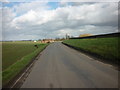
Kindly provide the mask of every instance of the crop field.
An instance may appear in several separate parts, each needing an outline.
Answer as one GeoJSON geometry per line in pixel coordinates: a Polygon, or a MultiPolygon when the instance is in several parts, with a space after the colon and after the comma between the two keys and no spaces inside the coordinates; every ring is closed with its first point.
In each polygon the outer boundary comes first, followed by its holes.
{"type": "Polygon", "coordinates": [[[110,37],[112,38],[108,37],[110,38],[102,38],[88,39],[76,39],[64,40],[63,42],[67,44],[78,48],[85,51],[96,54],[104,58],[105,59],[114,60],[112,61],[117,62],[118,59],[120,59],[119,54],[120,56],[120,53],[118,51],[118,39],[120,39],[120,37],[110,37]]]}
{"type": "Polygon", "coordinates": [[[7,82],[20,72],[20,70],[22,70],[35,56],[49,44],[42,44],[35,42],[24,42],[20,41],[18,42],[3,42],[2,45],[2,62],[3,78],[3,84],[7,83],[7,82]],[[38,45],[38,48],[37,48],[33,45],[38,45]]]}

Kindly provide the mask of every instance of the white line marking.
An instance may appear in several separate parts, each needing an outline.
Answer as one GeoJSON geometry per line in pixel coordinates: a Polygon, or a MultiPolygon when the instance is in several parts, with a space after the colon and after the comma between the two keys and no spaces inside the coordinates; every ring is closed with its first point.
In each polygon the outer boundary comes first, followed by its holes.
{"type": "Polygon", "coordinates": [[[25,74],[32,66],[35,62],[35,60],[25,71],[16,81],[11,87],[12,89],[17,83],[25,74]]]}

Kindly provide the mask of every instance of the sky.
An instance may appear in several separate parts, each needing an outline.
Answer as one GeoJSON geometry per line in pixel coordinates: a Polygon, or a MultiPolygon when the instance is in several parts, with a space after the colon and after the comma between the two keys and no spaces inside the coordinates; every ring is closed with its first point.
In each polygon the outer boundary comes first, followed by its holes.
{"type": "Polygon", "coordinates": [[[81,35],[79,34],[84,34],[88,33],[93,35],[111,33],[118,32],[118,3],[116,2],[67,2],[63,2],[63,0],[56,2],[44,1],[40,1],[34,2],[36,1],[22,2],[11,2],[8,0],[5,1],[7,2],[2,2],[2,6],[0,2],[0,17],[2,21],[0,22],[1,24],[0,29],[2,29],[2,40],[35,40],[47,38],[60,38],[65,37],[66,34],[70,34],[68,35],[75,37],[81,35]]]}

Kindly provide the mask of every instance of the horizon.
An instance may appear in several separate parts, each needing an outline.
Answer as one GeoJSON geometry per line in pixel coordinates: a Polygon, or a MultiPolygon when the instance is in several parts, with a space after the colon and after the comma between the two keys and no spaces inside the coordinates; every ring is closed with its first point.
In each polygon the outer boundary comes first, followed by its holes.
{"type": "MultiPolygon", "coordinates": [[[[53,38],[55,39],[49,38],[43,38],[45,39],[41,39],[31,40],[33,39],[29,40],[4,40],[6,41],[1,40],[0,42],[9,42],[22,41],[40,41],[46,39],[50,39],[55,40],[59,38],[53,38]]],[[[118,33],[119,35],[120,32],[116,32],[114,33],[101,34],[97,34],[98,36],[101,35],[106,35],[113,34],[117,34],[118,33]]],[[[73,38],[77,38],[81,36],[74,36],[76,37],[71,37],[73,38]]],[[[63,39],[64,38],[65,40],[65,37],[60,38],[58,39],[63,39]]],[[[95,36],[97,35],[93,35],[91,36],[95,36]]],[[[88,37],[90,36],[85,36],[88,37]]],[[[81,33],[81,35],[82,35],[82,34],[81,33]]]]}

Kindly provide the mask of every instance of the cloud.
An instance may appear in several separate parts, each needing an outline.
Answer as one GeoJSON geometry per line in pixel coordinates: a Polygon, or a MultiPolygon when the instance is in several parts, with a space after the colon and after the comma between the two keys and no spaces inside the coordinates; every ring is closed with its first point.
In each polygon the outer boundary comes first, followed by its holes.
{"type": "Polygon", "coordinates": [[[8,0],[0,0],[0,2],[10,3],[9,2],[8,0]]]}
{"type": "Polygon", "coordinates": [[[0,41],[2,41],[2,3],[0,3],[0,41]]]}
{"type": "Polygon", "coordinates": [[[4,40],[13,40],[32,39],[38,39],[49,38],[64,37],[66,34],[67,33],[71,35],[72,36],[78,36],[82,33],[100,34],[105,33],[109,33],[114,32],[117,30],[118,18],[117,3],[76,3],[68,4],[65,6],[59,6],[58,8],[54,9],[48,9],[52,6],[48,6],[47,2],[32,2],[28,3],[22,3],[15,5],[12,7],[5,7],[3,11],[4,17],[3,15],[4,21],[3,20],[4,27],[4,40]]]}
{"type": "Polygon", "coordinates": [[[31,2],[27,3],[29,2],[25,3],[25,2],[19,4],[19,1],[18,3],[17,1],[18,5],[15,5],[13,8],[14,11],[19,15],[23,14],[30,11],[31,10],[33,10],[38,11],[38,12],[46,9],[49,8],[46,4],[48,2],[31,2]]]}

